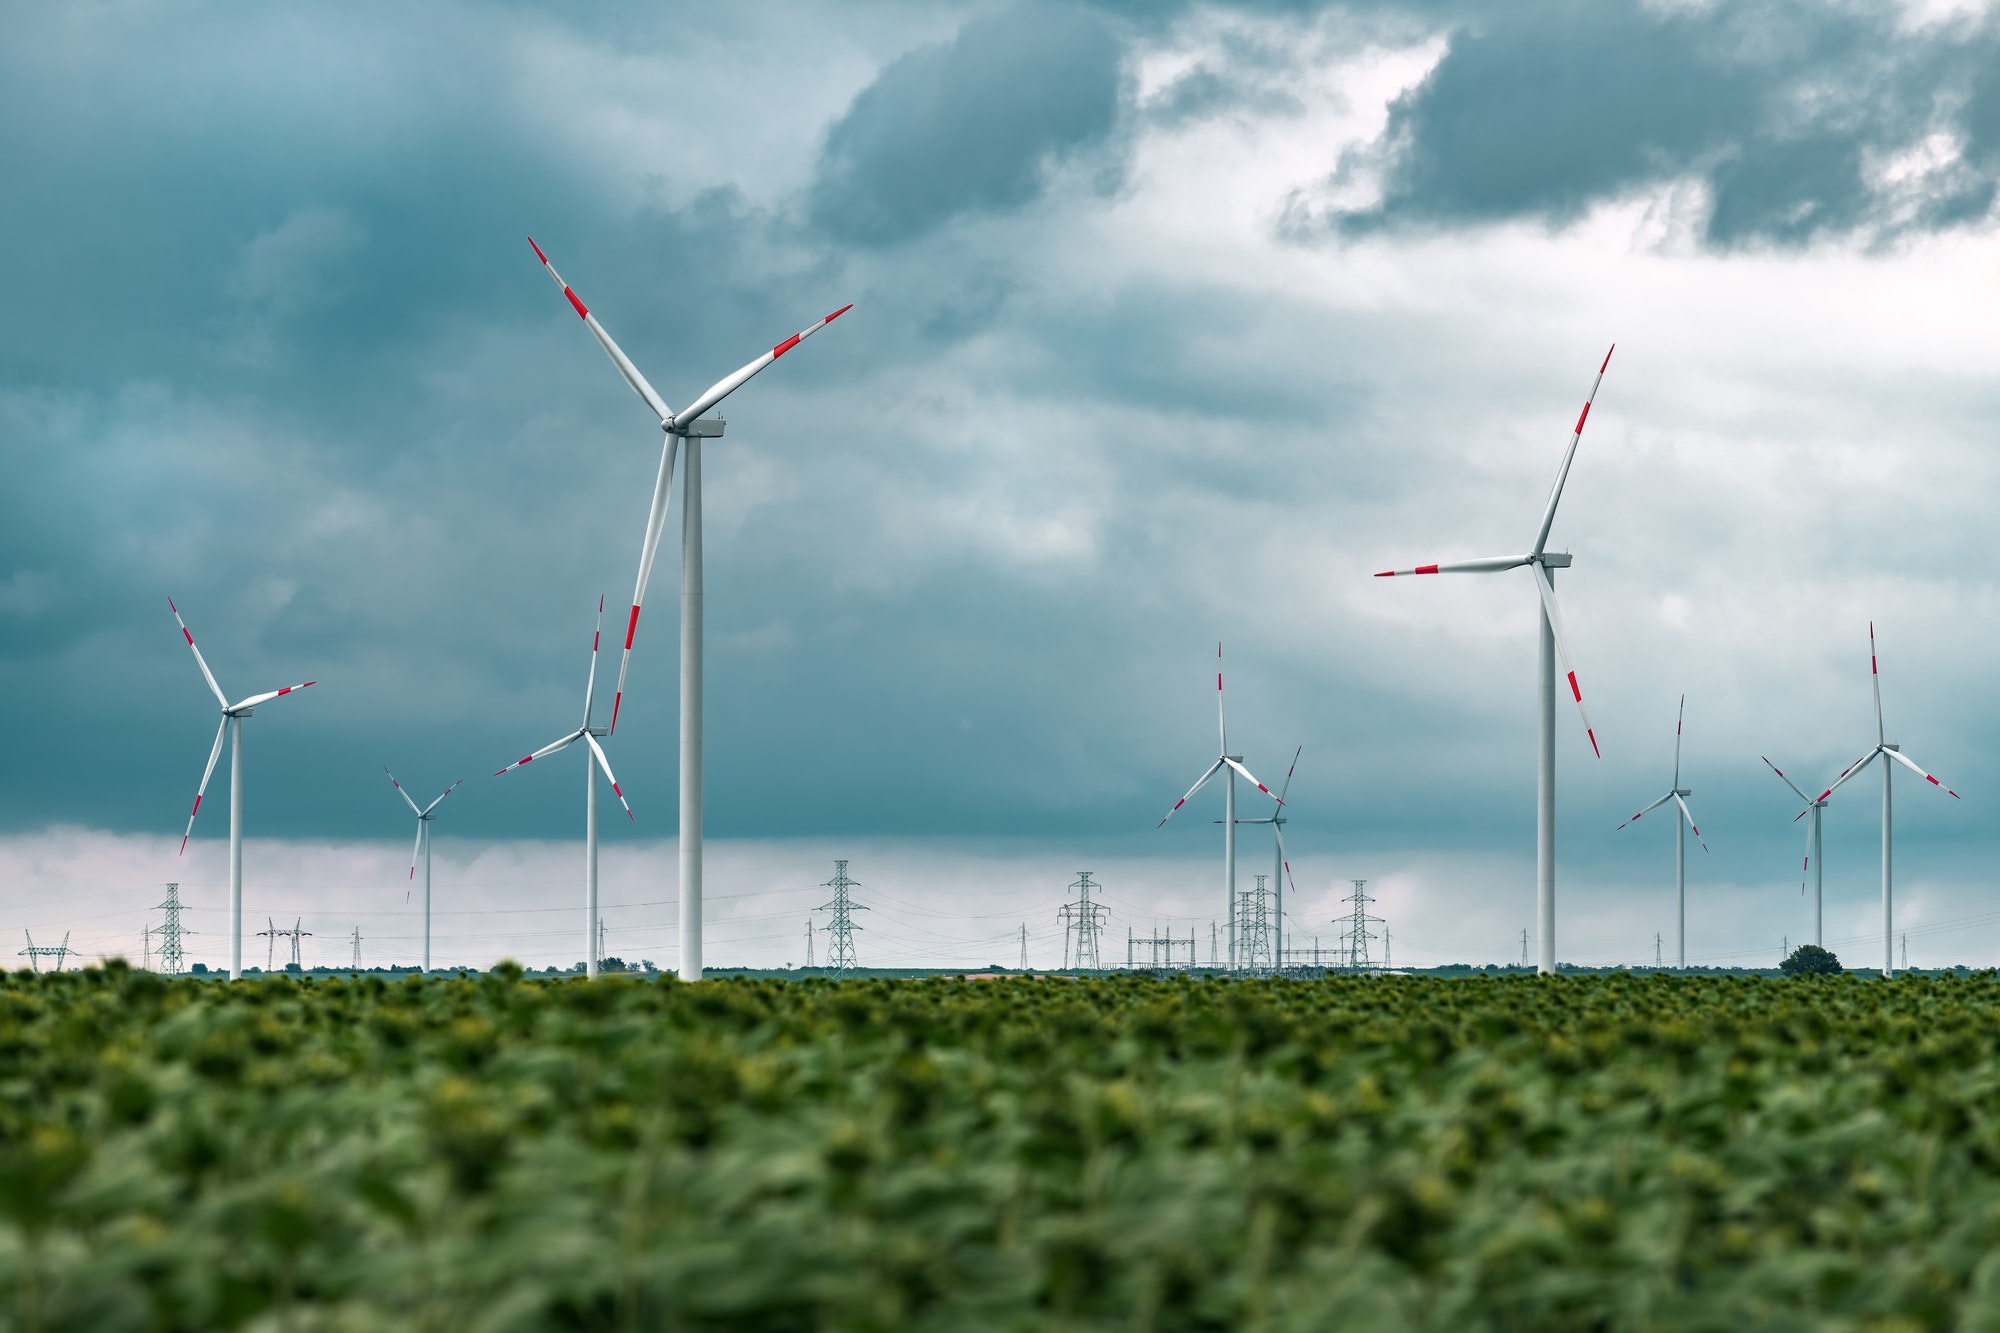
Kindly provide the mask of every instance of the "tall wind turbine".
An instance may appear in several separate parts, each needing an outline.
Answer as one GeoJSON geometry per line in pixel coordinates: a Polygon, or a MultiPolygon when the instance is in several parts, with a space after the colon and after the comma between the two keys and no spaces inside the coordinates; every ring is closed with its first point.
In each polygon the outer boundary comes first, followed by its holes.
{"type": "Polygon", "coordinates": [[[1244,767],[1240,756],[1230,754],[1227,740],[1221,665],[1222,645],[1218,642],[1218,666],[1217,677],[1220,754],[1203,775],[1166,814],[1155,828],[1162,827],[1191,798],[1220,772],[1226,776],[1224,827],[1224,884],[1228,909],[1229,966],[1233,971],[1237,965],[1235,866],[1236,831],[1237,827],[1235,777],[1239,774],[1282,806],[1283,802],[1244,767]]]}
{"type": "Polygon", "coordinates": [[[1287,821],[1282,812],[1286,795],[1303,745],[1296,748],[1294,758],[1276,798],[1280,808],[1265,818],[1238,820],[1243,825],[1270,825],[1274,832],[1274,865],[1272,880],[1276,892],[1275,918],[1274,972],[1282,976],[1284,953],[1284,895],[1286,884],[1291,878],[1288,858],[1281,830],[1287,821]]]}
{"type": "Polygon", "coordinates": [[[172,612],[206,682],[221,708],[221,722],[192,807],[180,851],[183,855],[208,782],[219,758],[225,731],[229,732],[231,747],[230,828],[229,872],[230,880],[230,979],[237,980],[242,975],[242,721],[252,716],[256,707],[266,702],[313,685],[315,680],[258,694],[231,705],[202,656],[172,599],[168,598],[172,612]]]}
{"type": "Polygon", "coordinates": [[[427,806],[420,808],[385,765],[384,772],[417,817],[418,825],[410,873],[412,879],[419,859],[425,872],[424,922],[422,964],[424,973],[431,971],[432,906],[431,883],[430,827],[437,806],[462,784],[463,779],[456,781],[427,806]]]}
{"type": "Polygon", "coordinates": [[[1540,937],[1538,972],[1547,974],[1555,972],[1555,827],[1554,767],[1555,657],[1559,655],[1594,754],[1601,754],[1585,709],[1566,643],[1559,606],[1553,590],[1553,571],[1571,566],[1571,554],[1545,550],[1561,496],[1588,415],[1616,344],[1601,364],[1576,423],[1532,545],[1525,554],[1421,565],[1413,568],[1382,571],[1375,577],[1453,573],[1492,573],[1530,566],[1541,605],[1537,694],[1539,713],[1537,860],[1537,909],[1540,937]]]}
{"type": "Polygon", "coordinates": [[[581,727],[495,773],[495,777],[566,748],[580,740],[587,744],[586,769],[586,976],[596,978],[599,972],[598,893],[598,834],[599,828],[597,771],[600,766],[630,819],[634,818],[597,738],[608,735],[608,728],[593,726],[594,679],[600,642],[603,600],[601,596],[593,639],[581,727]]]}
{"type": "Polygon", "coordinates": [[[1620,825],[1620,830],[1669,801],[1675,802],[1678,808],[1675,820],[1676,871],[1678,924],[1677,931],[1677,968],[1685,970],[1685,833],[1693,831],[1704,852],[1708,851],[1684,797],[1691,795],[1691,789],[1680,788],[1680,753],[1685,701],[1683,694],[1677,714],[1673,782],[1667,793],[1620,825]]]}
{"type": "Polygon", "coordinates": [[[679,926],[680,974],[683,980],[699,980],[702,973],[702,671],[703,587],[700,440],[724,435],[725,420],[700,418],[759,372],[852,307],[850,302],[716,382],[682,411],[674,413],[555,269],[530,237],[535,254],[627,383],[655,414],[666,437],[642,545],[638,574],[627,626],[611,723],[615,729],[640,609],[666,517],[679,441],[686,440],[682,541],[680,665],[679,864],[679,926]]]}
{"type": "Polygon", "coordinates": [[[1901,753],[1899,745],[1886,742],[1881,707],[1879,676],[1872,620],[1869,627],[1873,698],[1878,730],[1878,742],[1867,754],[1843,772],[1817,799],[1821,803],[1850,778],[1858,774],[1879,756],[1884,757],[1882,803],[1882,899],[1884,930],[1883,977],[1894,976],[1892,885],[1892,766],[1886,759],[1900,763],[1956,799],[1960,796],[1901,753]]]}
{"type": "Polygon", "coordinates": [[[1808,796],[1766,757],[1760,756],[1767,765],[1806,804],[1794,821],[1809,814],[1806,848],[1802,866],[1801,892],[1803,893],[1806,873],[1811,872],[1814,891],[1814,925],[1813,942],[1815,946],[1823,946],[1822,927],[1822,891],[1823,871],[1821,829],[1826,799],[1808,796]]]}

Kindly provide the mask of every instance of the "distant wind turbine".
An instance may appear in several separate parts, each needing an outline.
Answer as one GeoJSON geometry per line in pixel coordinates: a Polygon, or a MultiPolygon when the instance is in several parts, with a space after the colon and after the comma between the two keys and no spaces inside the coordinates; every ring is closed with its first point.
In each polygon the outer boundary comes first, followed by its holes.
{"type": "Polygon", "coordinates": [[[456,781],[427,806],[420,808],[385,765],[384,772],[417,817],[418,825],[410,872],[412,878],[420,859],[425,873],[425,896],[423,902],[424,921],[422,963],[423,971],[428,973],[431,968],[432,915],[430,826],[437,806],[462,784],[463,779],[456,781]]]}
{"type": "MultiPolygon", "coordinates": [[[[1880,756],[1903,765],[1956,799],[1962,798],[1900,752],[1900,746],[1885,742],[1874,631],[1872,620],[1869,625],[1871,670],[1871,679],[1879,742],[1867,754],[1841,773],[1816,799],[1822,804],[1836,790],[1880,756]]],[[[1884,931],[1883,977],[1894,976],[1892,878],[1892,766],[1886,761],[1883,767],[1882,817],[1882,900],[1884,931]]]]}
{"type": "Polygon", "coordinates": [[[615,730],[639,614],[666,517],[679,441],[686,439],[682,542],[680,651],[679,894],[680,974],[683,980],[699,980],[702,972],[702,780],[703,584],[700,440],[724,435],[724,420],[702,416],[772,363],[853,307],[846,304],[716,382],[680,412],[674,412],[556,271],[538,245],[529,238],[536,255],[629,386],[655,414],[666,437],[642,545],[638,574],[626,631],[610,729],[615,730]]]}
{"type": "Polygon", "coordinates": [[[1822,816],[1826,803],[1825,799],[1808,796],[1767,757],[1760,756],[1767,765],[1806,805],[1794,820],[1810,815],[1806,838],[1806,848],[1802,866],[1801,893],[1805,886],[1805,875],[1810,871],[1814,890],[1814,923],[1813,944],[1823,948],[1822,923],[1822,883],[1823,879],[1822,842],[1822,816]]]}
{"type": "Polygon", "coordinates": [[[230,979],[235,980],[242,976],[242,747],[241,724],[263,703],[316,684],[315,680],[258,694],[231,705],[202,656],[173,601],[169,598],[173,614],[206,682],[221,708],[221,722],[192,807],[180,851],[183,855],[208,782],[220,755],[225,730],[229,732],[231,744],[230,839],[229,855],[230,899],[230,979]]]}
{"type": "Polygon", "coordinates": [[[630,819],[634,817],[597,738],[608,734],[608,729],[593,726],[594,679],[600,642],[603,601],[601,596],[593,639],[581,727],[495,773],[496,777],[582,741],[588,745],[586,783],[586,975],[594,979],[599,972],[598,889],[598,831],[599,827],[597,770],[600,766],[630,819]]]}
{"type": "Polygon", "coordinates": [[[1282,829],[1287,821],[1281,810],[1288,808],[1284,803],[1303,745],[1295,748],[1295,756],[1276,798],[1280,808],[1264,818],[1239,820],[1240,825],[1270,825],[1274,832],[1274,867],[1271,881],[1275,887],[1276,898],[1274,920],[1275,932],[1274,957],[1274,971],[1282,976],[1284,964],[1284,892],[1291,875],[1282,829]]]}
{"type": "Polygon", "coordinates": [[[1240,756],[1230,754],[1227,740],[1221,665],[1222,645],[1218,642],[1218,665],[1217,678],[1220,755],[1201,777],[1167,813],[1156,827],[1163,827],[1172,816],[1219,773],[1226,775],[1224,827],[1224,885],[1229,911],[1229,966],[1233,970],[1237,965],[1235,865],[1236,833],[1237,828],[1235,778],[1239,774],[1282,806],[1283,802],[1243,766],[1240,756]]]}
{"type": "Polygon", "coordinates": [[[1668,792],[1619,826],[1620,830],[1671,800],[1678,806],[1675,822],[1677,905],[1677,967],[1685,970],[1685,833],[1692,829],[1703,850],[1708,851],[1685,799],[1692,791],[1680,787],[1680,755],[1685,699],[1683,694],[1677,715],[1674,758],[1673,783],[1668,792]]]}
{"type": "Polygon", "coordinates": [[[1533,543],[1525,554],[1421,565],[1412,568],[1381,571],[1376,577],[1449,573],[1492,573],[1530,566],[1541,605],[1537,695],[1540,713],[1537,806],[1537,907],[1540,935],[1538,972],[1546,974],[1555,972],[1555,806],[1554,769],[1555,657],[1559,654],[1594,754],[1601,754],[1580,693],[1552,583],[1553,570],[1571,566],[1571,554],[1545,550],[1559,502],[1588,415],[1616,344],[1603,360],[1574,428],[1533,543]]]}

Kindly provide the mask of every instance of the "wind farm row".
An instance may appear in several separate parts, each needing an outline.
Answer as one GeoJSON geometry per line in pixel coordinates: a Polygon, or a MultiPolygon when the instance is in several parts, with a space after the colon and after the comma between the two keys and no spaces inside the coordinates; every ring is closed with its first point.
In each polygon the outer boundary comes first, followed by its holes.
{"type": "MultiPolygon", "coordinates": [[[[654,417],[664,439],[641,540],[638,567],[608,721],[597,721],[595,687],[604,605],[599,596],[580,723],[561,737],[496,770],[497,777],[581,743],[585,759],[585,854],[582,934],[588,975],[599,971],[600,909],[598,883],[600,772],[627,814],[633,813],[612,770],[607,745],[619,723],[641,613],[668,517],[677,473],[681,481],[677,878],[679,974],[694,981],[703,973],[703,558],[701,444],[724,435],[726,423],[716,410],[733,392],[849,309],[842,306],[715,382],[681,410],[674,411],[531,238],[534,255],[625,383],[654,417]]],[[[1538,613],[1536,856],[1538,971],[1557,970],[1555,725],[1558,664],[1593,756],[1602,754],[1582,693],[1555,589],[1555,571],[1572,567],[1573,554],[1549,548],[1561,500],[1613,352],[1606,351],[1570,434],[1553,484],[1529,543],[1515,554],[1429,563],[1380,571],[1379,578],[1457,573],[1492,574],[1527,567],[1535,588],[1538,613]]],[[[1270,825],[1274,838],[1275,958],[1283,960],[1286,887],[1296,893],[1284,840],[1290,777],[1273,793],[1229,746],[1220,645],[1217,664],[1218,753],[1202,775],[1159,821],[1162,826],[1217,777],[1223,780],[1223,890],[1231,968],[1242,965],[1237,926],[1237,842],[1239,825],[1270,825]],[[1239,776],[1274,804],[1255,819],[1239,816],[1236,787],[1239,776]]],[[[170,609],[222,714],[182,840],[183,854],[227,738],[231,757],[229,856],[229,974],[243,975],[243,724],[257,708],[318,683],[311,680],[230,702],[198,648],[176,603],[170,609]]],[[[1764,760],[1801,800],[1808,848],[1801,869],[1814,879],[1814,943],[1822,942],[1821,841],[1823,811],[1834,793],[1878,759],[1882,759],[1882,902],[1885,974],[1893,973],[1892,771],[1898,764],[1949,791],[1885,738],[1872,623],[1869,629],[1877,731],[1875,745],[1812,797],[1768,759],[1764,760]]],[[[1677,964],[1686,965],[1686,831],[1705,849],[1680,771],[1681,716],[1677,716],[1671,787],[1625,824],[1670,804],[1676,827],[1677,964]]],[[[409,874],[423,870],[423,966],[432,964],[431,826],[459,781],[422,806],[385,770],[418,823],[409,874]]]]}

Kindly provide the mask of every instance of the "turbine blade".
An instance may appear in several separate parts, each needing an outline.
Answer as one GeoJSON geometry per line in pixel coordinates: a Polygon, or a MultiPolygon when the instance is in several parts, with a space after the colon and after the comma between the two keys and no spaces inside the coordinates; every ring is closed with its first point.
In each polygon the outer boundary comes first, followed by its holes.
{"type": "Polygon", "coordinates": [[[601,625],[604,602],[604,598],[601,593],[594,627],[583,719],[583,727],[588,728],[590,724],[592,707],[594,699],[594,683],[601,636],[601,625]]]}
{"type": "Polygon", "coordinates": [[[229,704],[193,639],[176,606],[169,597],[170,607],[206,682],[221,706],[226,710],[229,704]]]}
{"type": "Polygon", "coordinates": [[[1681,745],[1685,703],[1685,693],[1680,698],[1679,710],[1677,714],[1673,786],[1678,790],[1679,782],[1681,745]]]}
{"type": "Polygon", "coordinates": [[[1531,552],[1532,556],[1540,556],[1544,551],[1560,500],[1586,420],[1615,348],[1614,343],[1600,366],[1575,426],[1550,496],[1531,552]]]}
{"type": "Polygon", "coordinates": [[[231,712],[255,707],[276,698],[298,691],[316,684],[316,680],[310,680],[297,685],[289,686],[250,697],[231,706],[231,712]]]}
{"type": "Polygon", "coordinates": [[[1558,603],[1545,570],[1540,565],[1532,566],[1536,585],[1551,626],[1553,639],[1564,668],[1571,691],[1595,754],[1601,758],[1601,752],[1581,696],[1580,689],[1567,647],[1565,634],[1558,603]]]}
{"type": "Polygon", "coordinates": [[[418,808],[407,792],[402,788],[400,783],[385,766],[384,771],[397,791],[411,808],[413,812],[421,816],[423,811],[418,808]]]}
{"type": "Polygon", "coordinates": [[[530,238],[530,243],[540,261],[631,388],[655,413],[662,425],[670,424],[674,415],[664,401],[573,291],[561,278],[539,246],[530,238]]]}
{"type": "Polygon", "coordinates": [[[715,406],[754,376],[809,337],[852,308],[852,302],[838,309],[717,382],[701,395],[686,409],[672,419],[676,427],[684,427],[715,406]]]}
{"type": "Polygon", "coordinates": [[[1506,571],[1529,562],[1529,556],[1499,556],[1451,562],[1432,563],[1411,568],[1380,571],[1374,577],[1387,577],[1449,573],[1478,573],[1506,571]]]}
{"type": "Polygon", "coordinates": [[[1295,771],[1297,762],[1302,750],[1302,744],[1295,751],[1295,755],[1279,793],[1278,800],[1280,805],[1284,804],[1284,796],[1288,793],[1289,785],[1295,771]]]}
{"type": "Polygon", "coordinates": [[[206,787],[217,764],[225,732],[231,720],[226,714],[221,720],[193,805],[179,853],[184,854],[206,787]]]}
{"type": "Polygon", "coordinates": [[[1223,647],[1222,643],[1218,641],[1217,662],[1218,717],[1220,746],[1220,752],[1226,754],[1228,747],[1226,736],[1226,715],[1224,700],[1222,665],[1223,647]]]}
{"type": "Polygon", "coordinates": [[[1674,798],[1682,814],[1687,818],[1690,829],[1695,835],[1704,852],[1708,851],[1702,838],[1695,820],[1684,799],[1675,794],[1674,798]]]}
{"type": "Polygon", "coordinates": [[[1669,801],[1675,798],[1675,793],[1671,791],[1636,813],[1618,827],[1619,830],[1642,818],[1644,814],[1648,813],[1669,801]]]}
{"type": "Polygon", "coordinates": [[[1230,768],[1250,782],[1260,791],[1269,796],[1281,806],[1285,803],[1273,792],[1253,775],[1239,762],[1233,759],[1224,760],[1230,768]]]}
{"type": "Polygon", "coordinates": [[[1204,774],[1174,805],[1156,826],[1161,827],[1190,799],[1202,789],[1224,766],[1225,760],[1217,759],[1204,774]]]}
{"type": "Polygon", "coordinates": [[[637,822],[612,771],[603,749],[595,737],[585,733],[584,738],[613,788],[615,794],[626,811],[629,820],[637,822]]]}
{"type": "Polygon", "coordinates": [[[1885,748],[1882,752],[1895,761],[1902,764],[1924,778],[1933,785],[1938,787],[1957,799],[1962,799],[1955,791],[1945,786],[1935,777],[1916,764],[1899,751],[1885,748]]]}
{"type": "Polygon", "coordinates": [[[1873,699],[1878,728],[1878,744],[1886,743],[1883,723],[1879,682],[1879,672],[1873,623],[1869,622],[1871,673],[1871,684],[1873,688],[1873,699]]]}
{"type": "Polygon", "coordinates": [[[427,815],[433,810],[447,797],[461,785],[464,779],[462,778],[456,781],[429,804],[419,813],[427,815]]]}
{"type": "Polygon", "coordinates": [[[1806,832],[1805,848],[1802,863],[1801,894],[1805,891],[1807,879],[1810,869],[1814,827],[1809,823],[1806,832]]]}
{"type": "Polygon", "coordinates": [[[1287,882],[1292,891],[1296,895],[1296,885],[1292,875],[1287,852],[1282,833],[1282,827],[1276,823],[1274,817],[1273,826],[1277,841],[1277,845],[1287,882]]]}
{"type": "Polygon", "coordinates": [[[669,434],[664,445],[655,489],[650,506],[614,698],[614,708],[609,731],[615,735],[637,623],[667,515],[680,437],[669,434]]]}
{"type": "Polygon", "coordinates": [[[580,729],[532,753],[496,772],[493,776],[498,776],[535,760],[564,749],[588,734],[580,729]]]}
{"type": "Polygon", "coordinates": [[[414,870],[421,853],[425,829],[425,822],[420,816],[413,849],[408,878],[413,881],[414,877],[414,870]]]}
{"type": "Polygon", "coordinates": [[[1883,750],[1878,746],[1846,769],[1815,799],[1815,803],[1827,800],[1831,794],[1852,777],[1867,767],[1883,750]]]}
{"type": "Polygon", "coordinates": [[[1805,794],[1800,788],[1771,761],[1766,757],[1760,756],[1770,769],[1804,801],[1810,805],[1813,799],[1805,794]]]}

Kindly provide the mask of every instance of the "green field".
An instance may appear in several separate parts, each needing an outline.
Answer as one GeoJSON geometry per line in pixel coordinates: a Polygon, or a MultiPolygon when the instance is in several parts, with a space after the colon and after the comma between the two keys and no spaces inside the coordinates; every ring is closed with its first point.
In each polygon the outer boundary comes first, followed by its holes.
{"type": "Polygon", "coordinates": [[[2000,1328],[2000,979],[1972,977],[1782,980],[1644,976],[1247,982],[1139,979],[583,981],[522,979],[172,981],[116,967],[76,975],[0,977],[0,1319],[15,1329],[1485,1329],[2000,1328]]]}

